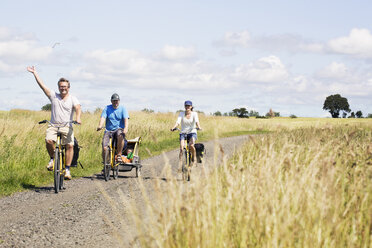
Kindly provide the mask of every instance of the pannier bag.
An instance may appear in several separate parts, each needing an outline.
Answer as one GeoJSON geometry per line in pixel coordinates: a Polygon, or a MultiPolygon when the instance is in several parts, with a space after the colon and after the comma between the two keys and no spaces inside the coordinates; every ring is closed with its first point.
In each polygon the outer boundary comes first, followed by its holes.
{"type": "Polygon", "coordinates": [[[206,151],[204,145],[205,144],[200,143],[196,143],[194,146],[196,150],[196,155],[197,161],[198,163],[202,163],[203,158],[204,154],[206,151]]]}
{"type": "Polygon", "coordinates": [[[76,138],[74,137],[73,156],[72,162],[71,163],[71,167],[77,167],[79,163],[82,168],[83,168],[83,167],[80,161],[78,161],[79,157],[80,148],[81,148],[78,144],[78,142],[76,138]]]}

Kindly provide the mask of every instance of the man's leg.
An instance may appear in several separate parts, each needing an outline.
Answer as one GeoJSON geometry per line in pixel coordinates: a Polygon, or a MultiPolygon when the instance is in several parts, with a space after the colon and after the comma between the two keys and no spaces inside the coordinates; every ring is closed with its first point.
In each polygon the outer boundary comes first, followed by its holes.
{"type": "Polygon", "coordinates": [[[73,145],[71,144],[67,144],[66,147],[66,166],[70,166],[73,158],[73,145]]]}
{"type": "Polygon", "coordinates": [[[72,127],[63,127],[65,128],[61,128],[60,130],[62,134],[62,144],[65,144],[66,152],[65,157],[66,159],[65,164],[66,168],[65,175],[65,179],[71,180],[70,168],[73,157],[74,149],[73,151],[74,141],[74,136],[72,127]]]}
{"type": "Polygon", "coordinates": [[[124,133],[120,132],[122,133],[119,132],[117,136],[117,154],[120,155],[122,154],[122,151],[124,147],[124,133]]]}
{"type": "Polygon", "coordinates": [[[54,170],[53,169],[53,163],[55,148],[55,142],[57,138],[57,128],[50,126],[49,126],[46,131],[46,139],[45,137],[46,147],[47,151],[50,158],[47,168],[50,171],[54,170]]]}
{"type": "Polygon", "coordinates": [[[55,158],[54,157],[55,146],[55,142],[52,140],[46,140],[46,148],[51,159],[55,158]]]}
{"type": "Polygon", "coordinates": [[[52,171],[53,169],[53,163],[55,147],[55,142],[52,140],[45,140],[46,142],[46,148],[48,153],[50,157],[50,159],[47,166],[47,170],[52,171]]]}

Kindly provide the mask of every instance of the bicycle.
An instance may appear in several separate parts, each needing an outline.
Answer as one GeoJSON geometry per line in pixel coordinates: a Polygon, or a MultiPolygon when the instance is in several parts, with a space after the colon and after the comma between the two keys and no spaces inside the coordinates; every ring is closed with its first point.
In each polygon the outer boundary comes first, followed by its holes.
{"type": "MultiPolygon", "coordinates": [[[[190,181],[191,177],[191,171],[192,159],[192,155],[190,151],[189,143],[189,139],[187,139],[187,135],[189,134],[186,134],[185,144],[183,149],[184,153],[184,158],[182,161],[182,179],[185,181],[190,181]]],[[[170,130],[172,131],[176,131],[174,130],[182,131],[178,128],[177,128],[170,130]]],[[[197,130],[200,130],[198,127],[197,130]]],[[[195,157],[194,159],[196,159],[195,157]]]]}
{"type": "Polygon", "coordinates": [[[63,127],[64,127],[69,124],[79,124],[79,123],[75,121],[71,121],[60,124],[54,124],[47,120],[43,120],[38,123],[39,124],[43,124],[48,123],[52,126],[57,128],[57,139],[55,144],[55,148],[53,161],[54,181],[54,185],[55,193],[59,193],[60,190],[63,189],[63,185],[65,173],[66,160],[65,156],[66,152],[65,153],[66,149],[65,145],[62,145],[61,139],[62,133],[58,130],[63,127]]]}
{"type": "Polygon", "coordinates": [[[113,135],[111,135],[109,141],[107,149],[105,150],[104,159],[104,175],[105,181],[108,181],[110,178],[110,172],[112,169],[113,173],[113,178],[116,179],[118,178],[119,168],[119,166],[120,162],[116,162],[115,159],[116,154],[117,156],[117,146],[116,148],[117,142],[117,138],[113,139],[113,135]]]}

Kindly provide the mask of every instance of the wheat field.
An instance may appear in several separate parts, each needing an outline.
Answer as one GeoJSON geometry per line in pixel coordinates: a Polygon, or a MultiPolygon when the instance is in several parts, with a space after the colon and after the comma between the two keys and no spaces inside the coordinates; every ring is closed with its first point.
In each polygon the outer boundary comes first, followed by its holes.
{"type": "MultiPolygon", "coordinates": [[[[299,123],[284,119],[271,121],[273,132],[269,134],[252,136],[250,141],[229,160],[222,161],[218,168],[189,183],[181,183],[176,180],[167,181],[166,190],[158,183],[157,201],[147,201],[145,213],[152,213],[147,218],[143,216],[143,212],[139,213],[135,201],[129,206],[140,233],[138,238],[142,247],[372,247],[372,122],[368,120],[357,121],[339,120],[318,120],[314,121],[304,120],[299,123]],[[150,223],[141,223],[146,218],[150,223]]],[[[144,188],[144,199],[149,199],[144,188]]]]}

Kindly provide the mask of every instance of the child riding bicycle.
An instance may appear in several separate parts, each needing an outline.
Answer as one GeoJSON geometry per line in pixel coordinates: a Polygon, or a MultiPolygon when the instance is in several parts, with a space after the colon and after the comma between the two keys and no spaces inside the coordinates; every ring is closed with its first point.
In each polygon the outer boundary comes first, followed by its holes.
{"type": "MultiPolygon", "coordinates": [[[[120,98],[118,94],[114,93],[111,97],[111,105],[107,105],[103,111],[96,131],[100,131],[103,127],[104,123],[106,127],[102,142],[102,156],[103,162],[105,159],[105,150],[107,149],[110,137],[117,137],[117,147],[118,155],[120,155],[124,147],[125,143],[125,136],[128,131],[129,121],[128,123],[129,115],[125,107],[120,105],[120,98]]],[[[118,156],[117,157],[118,162],[121,162],[121,156],[118,156]]]]}
{"type": "Polygon", "coordinates": [[[187,100],[184,104],[185,110],[184,112],[180,112],[176,122],[173,128],[171,128],[171,131],[174,131],[181,123],[180,142],[179,165],[179,172],[181,168],[183,151],[185,144],[185,140],[189,140],[188,144],[189,144],[190,151],[192,156],[192,160],[193,166],[196,162],[196,150],[194,146],[195,142],[197,139],[197,129],[201,130],[202,129],[199,122],[198,113],[193,111],[192,101],[187,100]]]}

